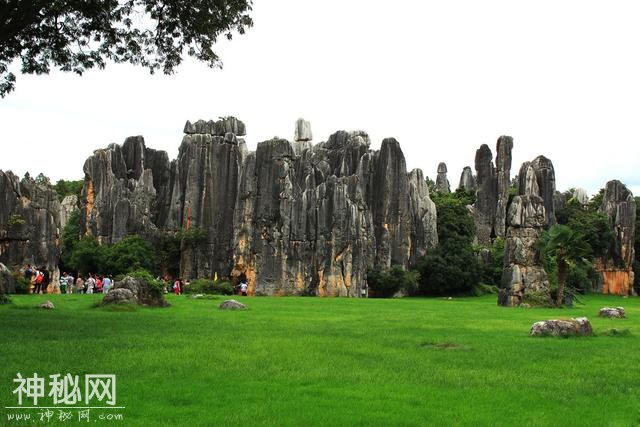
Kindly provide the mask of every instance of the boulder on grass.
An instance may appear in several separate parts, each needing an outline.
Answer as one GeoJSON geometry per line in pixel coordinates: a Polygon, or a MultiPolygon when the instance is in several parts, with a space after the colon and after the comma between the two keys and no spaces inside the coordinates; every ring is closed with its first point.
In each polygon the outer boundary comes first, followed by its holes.
{"type": "Polygon", "coordinates": [[[135,294],[129,289],[125,288],[120,288],[116,289],[111,289],[104,297],[100,305],[115,304],[124,304],[137,303],[137,299],[135,294]]]}
{"type": "Polygon", "coordinates": [[[243,304],[235,300],[227,300],[220,304],[219,309],[230,310],[242,310],[246,308],[247,307],[243,304]]]}
{"type": "Polygon", "coordinates": [[[118,282],[116,282],[103,299],[102,304],[117,303],[116,299],[124,298],[130,294],[120,292],[112,297],[109,295],[121,289],[128,290],[133,295],[135,302],[139,305],[155,307],[166,307],[170,304],[165,300],[161,290],[146,282],[146,280],[128,276],[118,282]]]}
{"type": "Polygon", "coordinates": [[[584,317],[579,318],[573,318],[569,320],[549,320],[537,322],[532,325],[529,336],[587,336],[592,334],[592,327],[588,319],[584,317]]]}
{"type": "Polygon", "coordinates": [[[625,311],[623,307],[609,308],[611,307],[605,307],[601,309],[600,308],[599,315],[601,317],[616,318],[624,318],[625,316],[625,311]]]}
{"type": "Polygon", "coordinates": [[[39,307],[44,309],[51,310],[55,308],[54,304],[50,301],[48,300],[43,303],[39,305],[39,307]]]}

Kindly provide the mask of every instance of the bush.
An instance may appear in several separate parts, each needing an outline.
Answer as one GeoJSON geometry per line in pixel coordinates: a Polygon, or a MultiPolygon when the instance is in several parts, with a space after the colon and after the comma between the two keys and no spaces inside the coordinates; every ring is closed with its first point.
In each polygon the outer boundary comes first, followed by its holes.
{"type": "Polygon", "coordinates": [[[191,294],[201,294],[224,295],[234,295],[234,289],[232,285],[227,281],[215,281],[208,279],[197,279],[190,283],[189,287],[185,291],[191,294]]]}
{"type": "Polygon", "coordinates": [[[136,279],[140,280],[144,282],[148,285],[162,293],[164,290],[164,285],[163,281],[155,278],[153,276],[149,271],[142,269],[137,269],[139,270],[130,271],[123,276],[129,276],[136,279]]]}
{"type": "Polygon", "coordinates": [[[418,283],[420,276],[417,271],[408,271],[400,266],[396,265],[388,270],[373,269],[368,271],[367,276],[367,283],[370,291],[373,291],[370,296],[390,297],[400,291],[410,294],[416,294],[418,287],[418,283]]]}
{"type": "Polygon", "coordinates": [[[499,290],[498,286],[494,285],[488,285],[483,283],[479,283],[476,287],[473,288],[472,293],[475,296],[481,296],[491,294],[498,294],[499,290]]]}
{"type": "Polygon", "coordinates": [[[155,252],[150,243],[140,236],[129,236],[119,242],[104,248],[103,255],[104,266],[102,270],[107,271],[112,274],[120,274],[127,271],[146,270],[148,271],[154,269],[155,259],[155,252]]]}
{"type": "Polygon", "coordinates": [[[30,286],[31,284],[29,279],[25,278],[22,274],[18,273],[14,273],[13,275],[15,280],[15,293],[18,294],[27,294],[30,286]]]}

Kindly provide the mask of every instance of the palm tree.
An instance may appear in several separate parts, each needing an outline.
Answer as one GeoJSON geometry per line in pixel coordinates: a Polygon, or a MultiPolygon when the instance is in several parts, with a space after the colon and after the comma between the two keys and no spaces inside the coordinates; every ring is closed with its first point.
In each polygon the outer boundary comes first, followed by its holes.
{"type": "Polygon", "coordinates": [[[540,246],[543,256],[547,256],[554,259],[557,267],[558,289],[556,303],[558,307],[562,305],[563,301],[568,268],[573,267],[578,264],[588,262],[585,257],[591,254],[591,248],[588,243],[584,240],[584,236],[565,225],[558,224],[551,227],[543,237],[540,242],[540,246]]]}

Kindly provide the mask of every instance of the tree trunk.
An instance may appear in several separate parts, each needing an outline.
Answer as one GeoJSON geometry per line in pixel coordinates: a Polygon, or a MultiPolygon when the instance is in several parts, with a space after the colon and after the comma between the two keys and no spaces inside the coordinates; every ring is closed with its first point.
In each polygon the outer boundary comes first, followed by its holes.
{"type": "Polygon", "coordinates": [[[559,308],[563,304],[565,283],[566,279],[566,264],[563,257],[559,256],[557,261],[558,279],[558,290],[556,304],[559,308]]]}

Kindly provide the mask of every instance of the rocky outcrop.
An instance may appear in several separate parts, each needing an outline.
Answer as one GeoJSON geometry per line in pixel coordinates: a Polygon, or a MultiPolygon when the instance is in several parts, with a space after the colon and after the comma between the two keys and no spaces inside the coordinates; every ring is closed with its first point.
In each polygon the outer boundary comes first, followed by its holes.
{"type": "Polygon", "coordinates": [[[622,295],[631,295],[634,280],[633,263],[635,257],[634,246],[635,237],[636,205],[633,195],[623,183],[614,179],[606,184],[601,207],[601,211],[607,215],[610,224],[614,232],[614,237],[611,245],[605,252],[596,257],[594,267],[601,277],[599,288],[603,293],[622,295]]]}
{"type": "Polygon", "coordinates": [[[469,166],[465,166],[461,175],[459,183],[458,189],[462,189],[466,191],[470,191],[475,192],[477,188],[476,180],[474,176],[470,167],[469,166]]]}
{"type": "MultiPolygon", "coordinates": [[[[243,141],[230,131],[222,135],[218,125],[202,121],[187,124],[177,159],[169,163],[165,153],[147,149],[141,137],[129,138],[123,146],[112,145],[105,150],[97,150],[86,163],[81,218],[83,230],[96,236],[103,242],[114,242],[129,234],[154,235],[157,231],[172,232],[182,231],[181,277],[188,278],[220,276],[248,280],[250,294],[288,295],[301,294],[336,296],[360,296],[365,289],[367,270],[373,266],[386,267],[397,264],[408,267],[437,243],[436,212],[421,171],[407,173],[405,160],[398,142],[392,138],[385,139],[379,151],[370,149],[369,136],[364,132],[337,131],[325,142],[296,149],[295,143],[309,143],[312,136],[308,121],[298,120],[294,143],[279,138],[261,142],[255,152],[246,152],[243,141]]],[[[225,122],[225,131],[245,130],[236,119],[225,122]]]]}
{"type": "Polygon", "coordinates": [[[625,311],[623,307],[609,308],[611,307],[604,307],[599,310],[599,316],[601,317],[614,318],[625,318],[625,311]]]}
{"type": "Polygon", "coordinates": [[[245,305],[235,300],[226,300],[219,305],[219,309],[224,310],[242,310],[247,309],[245,305]]]}
{"type": "Polygon", "coordinates": [[[127,276],[120,281],[116,282],[103,299],[102,304],[107,304],[119,302],[125,297],[129,298],[129,294],[133,295],[133,300],[129,299],[130,303],[134,301],[139,305],[154,307],[166,307],[169,305],[165,299],[160,289],[156,288],[146,281],[142,279],[127,276]],[[124,292],[120,290],[127,290],[130,292],[124,292]]]}
{"type": "Polygon", "coordinates": [[[589,202],[589,198],[588,194],[586,190],[582,188],[575,188],[572,193],[573,198],[579,203],[584,206],[586,206],[589,202]]]}
{"type": "Polygon", "coordinates": [[[149,237],[159,228],[165,225],[169,208],[169,194],[171,178],[168,156],[166,152],[153,150],[146,147],[144,140],[141,136],[127,138],[123,145],[111,144],[105,149],[96,150],[84,165],[85,180],[81,199],[81,213],[80,217],[81,229],[87,234],[94,235],[101,243],[115,243],[130,235],[137,234],[149,237]]]}
{"type": "Polygon", "coordinates": [[[137,299],[135,294],[129,289],[125,288],[118,288],[116,289],[112,289],[104,295],[101,305],[122,304],[133,304],[137,303],[137,299]]]}
{"type": "Polygon", "coordinates": [[[447,178],[447,167],[445,163],[441,162],[438,166],[437,171],[437,176],[435,184],[435,191],[445,194],[450,193],[450,186],[449,182],[447,178]]]}
{"type": "Polygon", "coordinates": [[[218,119],[217,121],[211,120],[206,121],[204,120],[198,120],[192,124],[190,121],[186,121],[183,132],[188,135],[193,134],[207,134],[207,135],[224,137],[228,133],[232,133],[237,136],[246,136],[246,128],[244,123],[236,118],[231,116],[218,119]]]}
{"type": "Polygon", "coordinates": [[[29,178],[20,179],[12,173],[0,171],[0,262],[12,269],[28,263],[38,267],[49,270],[53,279],[58,277],[58,263],[60,252],[60,205],[57,194],[46,182],[38,182],[29,178]]]}
{"type": "Polygon", "coordinates": [[[541,264],[540,256],[537,243],[543,232],[546,221],[545,207],[537,184],[536,173],[531,164],[525,163],[520,170],[520,182],[519,195],[514,197],[509,207],[507,218],[507,228],[504,259],[504,267],[498,303],[504,306],[517,306],[524,302],[530,301],[541,302],[550,302],[548,277],[541,264]]]}
{"type": "Polygon", "coordinates": [[[69,195],[64,198],[60,204],[60,215],[59,213],[60,221],[60,230],[64,229],[64,228],[67,223],[69,218],[74,211],[78,209],[78,197],[75,195],[69,195]]]}
{"type": "Polygon", "coordinates": [[[510,176],[513,140],[510,136],[501,136],[498,140],[496,146],[496,163],[494,167],[492,151],[485,143],[476,152],[475,162],[476,176],[476,201],[473,207],[473,211],[476,228],[476,235],[478,242],[483,245],[489,245],[495,237],[504,237],[506,232],[506,217],[511,179],[510,176]]]}
{"type": "Polygon", "coordinates": [[[296,155],[301,155],[303,151],[312,147],[312,143],[311,142],[313,139],[310,122],[307,121],[300,117],[296,122],[295,126],[294,137],[294,141],[293,145],[296,155]]]}
{"type": "Polygon", "coordinates": [[[564,337],[571,336],[588,336],[592,334],[593,330],[591,324],[587,318],[583,317],[579,318],[573,318],[569,320],[549,320],[537,322],[532,325],[530,332],[530,336],[560,336],[564,337]]]}
{"type": "Polygon", "coordinates": [[[15,279],[12,273],[4,264],[0,263],[0,295],[4,295],[16,292],[15,291],[16,286],[15,279]]]}
{"type": "Polygon", "coordinates": [[[539,190],[539,194],[543,201],[545,209],[545,223],[547,227],[554,225],[556,221],[554,203],[554,196],[556,191],[555,172],[552,161],[543,156],[537,156],[531,163],[532,168],[534,169],[539,190]]]}

